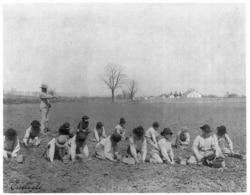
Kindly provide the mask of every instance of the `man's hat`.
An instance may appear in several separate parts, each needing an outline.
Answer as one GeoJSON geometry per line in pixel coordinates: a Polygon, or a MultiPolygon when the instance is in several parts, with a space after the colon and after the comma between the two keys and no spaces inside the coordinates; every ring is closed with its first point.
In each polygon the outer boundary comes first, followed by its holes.
{"type": "Polygon", "coordinates": [[[85,141],[87,138],[87,133],[83,132],[84,131],[79,131],[76,136],[76,140],[79,141],[85,141]]]}
{"type": "Polygon", "coordinates": [[[58,147],[61,148],[65,147],[67,144],[67,137],[63,135],[61,135],[56,138],[56,142],[55,142],[58,147]]]}
{"type": "Polygon", "coordinates": [[[201,127],[199,128],[205,131],[207,133],[211,132],[212,131],[209,125],[206,124],[201,127]]]}
{"type": "Polygon", "coordinates": [[[170,135],[174,134],[173,133],[170,128],[164,128],[162,132],[161,133],[162,136],[170,134],[168,135],[170,135]]]}
{"type": "Polygon", "coordinates": [[[120,118],[120,124],[122,124],[126,123],[125,119],[124,118],[120,118]]]}
{"type": "Polygon", "coordinates": [[[138,137],[143,137],[145,133],[143,127],[141,126],[139,126],[133,130],[133,134],[138,137]]]}
{"type": "Polygon", "coordinates": [[[227,133],[226,127],[224,126],[220,126],[216,128],[218,129],[217,130],[218,134],[223,135],[226,133],[227,133]]]}
{"type": "Polygon", "coordinates": [[[48,88],[47,84],[42,84],[40,88],[46,88],[47,89],[48,88]]]}
{"type": "Polygon", "coordinates": [[[86,115],[85,114],[82,118],[82,120],[88,120],[90,118],[86,115]]]}

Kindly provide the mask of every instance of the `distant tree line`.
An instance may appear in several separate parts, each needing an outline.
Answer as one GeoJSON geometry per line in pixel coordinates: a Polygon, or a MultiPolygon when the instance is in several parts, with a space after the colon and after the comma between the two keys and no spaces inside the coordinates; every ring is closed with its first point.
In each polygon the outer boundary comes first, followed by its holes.
{"type": "Polygon", "coordinates": [[[241,95],[241,96],[235,93],[231,93],[227,92],[225,96],[227,98],[246,98],[246,96],[245,95],[241,95]]]}

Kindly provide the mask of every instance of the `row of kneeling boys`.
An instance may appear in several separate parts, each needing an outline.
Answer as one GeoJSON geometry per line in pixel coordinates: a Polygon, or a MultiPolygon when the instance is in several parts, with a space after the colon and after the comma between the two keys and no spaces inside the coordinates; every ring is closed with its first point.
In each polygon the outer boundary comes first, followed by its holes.
{"type": "MultiPolygon", "coordinates": [[[[164,128],[161,133],[158,132],[159,126],[159,122],[154,122],[150,128],[145,131],[143,127],[139,126],[133,129],[131,136],[126,137],[126,122],[124,118],[121,118],[118,125],[114,129],[111,135],[107,137],[104,126],[101,122],[97,122],[96,126],[92,131],[92,136],[89,136],[91,132],[89,129],[89,116],[83,116],[77,127],[76,131],[70,128],[70,124],[66,121],[59,129],[58,135],[50,140],[43,154],[43,157],[53,163],[55,159],[61,160],[65,163],[72,161],[89,159],[89,152],[87,140],[88,136],[92,142],[96,142],[95,147],[94,156],[99,159],[108,160],[115,162],[120,161],[129,164],[142,163],[146,162],[174,164],[176,163],[185,164],[192,164],[205,165],[218,168],[225,168],[225,156],[234,157],[242,159],[246,157],[234,152],[233,144],[228,134],[225,126],[221,126],[217,127],[217,132],[213,134],[210,126],[206,124],[200,127],[201,133],[194,140],[192,146],[193,155],[185,159],[179,157],[175,157],[172,148],[175,147],[181,150],[186,150],[190,142],[190,135],[187,126],[182,126],[174,139],[171,128],[164,128]],[[125,156],[121,156],[118,151],[119,142],[128,140],[129,144],[127,148],[125,156]],[[228,147],[224,144],[227,143],[228,147]]],[[[23,162],[24,158],[19,154],[20,146],[18,137],[15,129],[9,128],[4,133],[4,158],[6,161],[15,160],[18,162],[23,162]]],[[[40,132],[40,123],[35,119],[26,131],[22,144],[25,147],[38,147],[41,141],[40,132]]]]}

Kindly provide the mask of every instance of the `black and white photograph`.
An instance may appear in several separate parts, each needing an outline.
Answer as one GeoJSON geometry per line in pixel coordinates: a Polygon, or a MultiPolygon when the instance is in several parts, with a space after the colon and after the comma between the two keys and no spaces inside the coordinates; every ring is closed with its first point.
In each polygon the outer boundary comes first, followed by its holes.
{"type": "Polygon", "coordinates": [[[3,192],[8,193],[194,193],[247,192],[247,72],[246,68],[247,12],[247,2],[205,3],[181,3],[157,2],[120,3],[89,2],[19,3],[2,3],[2,49],[3,75],[2,84],[3,110],[2,114],[3,192]]]}

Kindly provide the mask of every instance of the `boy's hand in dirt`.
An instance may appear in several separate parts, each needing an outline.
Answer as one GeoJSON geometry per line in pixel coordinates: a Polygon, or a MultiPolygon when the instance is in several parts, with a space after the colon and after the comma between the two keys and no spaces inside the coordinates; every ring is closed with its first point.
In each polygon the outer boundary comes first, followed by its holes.
{"type": "Polygon", "coordinates": [[[15,162],[16,157],[11,157],[10,160],[10,162],[15,162]]]}
{"type": "Polygon", "coordinates": [[[166,160],[163,162],[166,164],[172,164],[173,166],[174,162],[175,161],[170,161],[166,160]]]}
{"type": "Polygon", "coordinates": [[[25,149],[26,148],[29,146],[27,145],[23,142],[22,145],[25,149]]]}
{"type": "Polygon", "coordinates": [[[138,164],[141,162],[137,159],[135,159],[137,165],[138,164]]]}
{"type": "Polygon", "coordinates": [[[117,159],[109,159],[113,162],[117,162],[117,159]]]}
{"type": "Polygon", "coordinates": [[[197,157],[196,157],[198,161],[202,161],[203,158],[205,158],[201,155],[197,155],[197,157]]]}
{"type": "Polygon", "coordinates": [[[11,159],[9,158],[4,158],[4,161],[9,162],[10,162],[11,159]]]}

